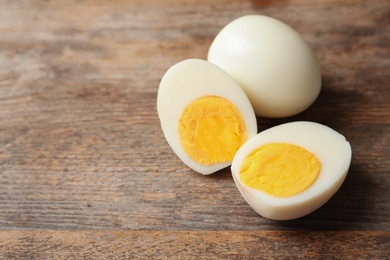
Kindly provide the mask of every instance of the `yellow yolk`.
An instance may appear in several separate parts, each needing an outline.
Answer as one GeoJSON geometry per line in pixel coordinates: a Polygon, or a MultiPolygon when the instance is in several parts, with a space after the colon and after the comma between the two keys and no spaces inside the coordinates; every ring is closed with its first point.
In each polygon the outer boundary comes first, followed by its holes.
{"type": "Polygon", "coordinates": [[[202,165],[210,165],[232,161],[235,154],[239,148],[247,139],[246,128],[244,120],[239,110],[229,101],[223,98],[215,96],[204,96],[193,101],[188,105],[184,109],[179,120],[178,128],[180,140],[184,150],[190,158],[202,165]]]}
{"type": "Polygon", "coordinates": [[[313,184],[319,174],[321,166],[319,161],[316,156],[300,146],[284,143],[269,143],[261,146],[252,151],[244,160],[240,170],[240,178],[244,184],[252,188],[257,189],[274,196],[281,197],[286,197],[295,195],[303,191],[313,184]]]}

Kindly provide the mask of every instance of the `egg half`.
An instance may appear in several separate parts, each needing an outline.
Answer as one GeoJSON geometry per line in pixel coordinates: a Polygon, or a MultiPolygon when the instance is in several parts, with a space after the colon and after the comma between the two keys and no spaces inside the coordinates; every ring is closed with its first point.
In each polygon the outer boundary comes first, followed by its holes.
{"type": "Polygon", "coordinates": [[[258,213],[266,218],[278,220],[288,220],[297,218],[307,215],[325,204],[336,192],[344,181],[350,165],[352,153],[350,144],[343,135],[324,125],[312,122],[299,121],[276,126],[261,132],[244,144],[237,152],[231,166],[233,178],[240,192],[250,206],[258,213]]]}
{"type": "Polygon", "coordinates": [[[207,61],[199,59],[188,59],[173,65],[163,76],[159,86],[157,98],[157,110],[164,135],[169,145],[179,158],[190,168],[204,175],[215,172],[230,165],[238,149],[249,139],[257,134],[257,125],[255,113],[244,91],[227,73],[215,65],[207,61]]]}
{"type": "Polygon", "coordinates": [[[286,24],[276,19],[260,15],[249,15],[238,18],[226,25],[217,35],[209,48],[208,57],[209,61],[219,66],[241,85],[251,102],[257,116],[277,118],[291,116],[301,112],[308,108],[315,100],[319,94],[321,87],[321,74],[318,62],[311,48],[298,32],[286,24]]]}

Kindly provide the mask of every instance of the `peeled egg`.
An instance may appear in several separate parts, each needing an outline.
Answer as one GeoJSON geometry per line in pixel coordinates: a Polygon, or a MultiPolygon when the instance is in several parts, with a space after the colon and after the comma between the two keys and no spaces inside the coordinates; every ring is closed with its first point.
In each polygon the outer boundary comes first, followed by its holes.
{"type": "Polygon", "coordinates": [[[251,102],[257,116],[277,118],[291,116],[301,112],[308,108],[315,100],[319,94],[321,87],[321,75],[320,68],[313,51],[297,31],[279,20],[270,17],[259,15],[249,15],[238,18],[227,25],[217,34],[209,49],[208,56],[209,61],[219,66],[241,85],[251,102]]]}
{"type": "Polygon", "coordinates": [[[157,98],[157,109],[162,129],[167,142],[179,158],[190,168],[204,175],[212,173],[230,165],[237,150],[250,138],[257,134],[257,126],[256,117],[250,102],[241,87],[224,71],[215,65],[207,61],[198,59],[189,59],[180,62],[168,69],[160,83],[157,98]]]}
{"type": "Polygon", "coordinates": [[[324,125],[312,122],[299,121],[276,126],[261,132],[246,142],[237,152],[231,166],[233,178],[241,194],[252,208],[258,213],[264,217],[277,220],[286,220],[298,218],[313,212],[327,202],[337,191],[346,177],[351,161],[351,146],[344,136],[324,125]]]}

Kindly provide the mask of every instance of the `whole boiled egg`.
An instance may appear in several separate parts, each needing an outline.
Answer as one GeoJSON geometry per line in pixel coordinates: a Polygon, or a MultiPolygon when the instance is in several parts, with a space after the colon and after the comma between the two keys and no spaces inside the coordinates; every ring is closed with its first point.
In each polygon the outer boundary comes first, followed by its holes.
{"type": "Polygon", "coordinates": [[[298,218],[313,212],[327,202],[337,191],[346,177],[351,161],[351,146],[344,136],[324,125],[312,122],[299,121],[279,125],[261,132],[246,142],[237,152],[231,167],[233,178],[241,194],[252,208],[258,213],[266,218],[278,220],[286,220],[298,218]]]}
{"type": "Polygon", "coordinates": [[[167,142],[179,158],[190,168],[204,175],[212,173],[230,165],[238,149],[249,139],[257,134],[257,126],[256,117],[250,102],[241,87],[223,70],[210,62],[199,59],[188,59],[173,65],[164,75],[159,86],[157,98],[157,109],[162,129],[167,142]]]}
{"type": "Polygon", "coordinates": [[[291,116],[301,112],[308,108],[316,99],[321,89],[321,74],[318,62],[311,48],[298,32],[286,24],[276,19],[260,15],[249,15],[238,18],[226,25],[217,35],[209,48],[208,57],[209,61],[219,66],[241,85],[251,102],[257,116],[277,118],[291,116]]]}

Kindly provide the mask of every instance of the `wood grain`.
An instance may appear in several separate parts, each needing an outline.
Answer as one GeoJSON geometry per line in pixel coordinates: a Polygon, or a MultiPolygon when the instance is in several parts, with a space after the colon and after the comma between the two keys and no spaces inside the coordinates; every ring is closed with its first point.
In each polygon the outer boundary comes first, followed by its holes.
{"type": "Polygon", "coordinates": [[[265,258],[272,257],[275,250],[287,258],[293,257],[293,252],[314,258],[321,255],[325,258],[338,255],[353,258],[378,258],[388,255],[390,227],[390,86],[390,2],[383,0],[306,1],[302,0],[267,1],[187,0],[183,1],[129,0],[102,1],[84,0],[57,1],[51,0],[14,1],[0,0],[0,231],[1,256],[12,258],[12,253],[23,258],[44,258],[56,250],[59,258],[69,256],[75,258],[87,253],[91,242],[97,243],[97,252],[110,258],[115,252],[107,249],[99,237],[109,233],[109,245],[126,255],[131,253],[148,256],[166,253],[173,256],[188,243],[195,251],[183,251],[186,256],[206,256],[202,250],[208,243],[222,241],[221,247],[211,254],[239,257],[241,252],[229,250],[234,246],[247,247],[242,256],[253,256],[261,253],[265,258]],[[347,179],[335,196],[319,210],[301,219],[284,222],[263,219],[248,206],[235,187],[228,168],[206,177],[187,169],[170,149],[163,136],[156,111],[156,94],[161,77],[170,66],[186,58],[206,58],[208,47],[221,28],[236,17],[254,13],[272,16],[286,22],[302,34],[312,47],[320,63],[323,77],[323,89],[317,101],[306,111],[294,117],[279,119],[258,118],[259,131],[285,122],[308,120],[325,124],[344,134],[352,145],[353,159],[347,179]],[[168,243],[159,251],[154,248],[156,236],[168,243]],[[338,243],[336,250],[326,245],[329,239],[338,243]],[[132,240],[140,247],[130,249],[125,245],[132,240]],[[181,245],[173,250],[170,240],[181,245]],[[68,246],[75,253],[66,255],[68,246]],[[262,247],[255,246],[260,240],[262,247]]]}
{"type": "Polygon", "coordinates": [[[226,231],[170,231],[166,232],[162,231],[7,231],[2,234],[8,238],[0,244],[1,250],[0,257],[7,258],[50,259],[140,259],[238,259],[329,259],[335,256],[339,259],[387,259],[390,255],[388,251],[389,246],[388,233],[379,231],[375,232],[315,232],[311,233],[297,232],[257,231],[238,231],[233,233],[226,231]]]}

